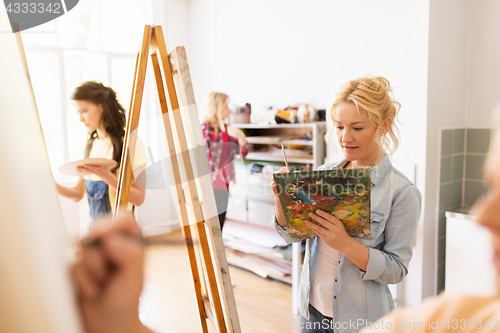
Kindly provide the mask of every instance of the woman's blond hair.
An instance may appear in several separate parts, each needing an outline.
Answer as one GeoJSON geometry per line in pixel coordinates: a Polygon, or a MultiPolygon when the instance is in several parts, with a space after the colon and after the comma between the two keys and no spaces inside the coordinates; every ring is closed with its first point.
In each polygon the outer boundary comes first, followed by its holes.
{"type": "Polygon", "coordinates": [[[227,102],[228,102],[229,96],[223,93],[215,92],[211,92],[206,98],[202,109],[201,120],[203,122],[208,122],[214,129],[217,133],[219,126],[218,119],[218,115],[220,111],[224,108],[227,102]]]}
{"type": "Polygon", "coordinates": [[[356,105],[358,112],[365,111],[371,123],[377,128],[374,135],[374,140],[386,151],[391,155],[398,149],[399,132],[395,124],[401,105],[394,99],[392,89],[388,80],[383,77],[366,76],[350,81],[344,84],[337,93],[335,100],[329,112],[329,116],[334,125],[326,135],[326,139],[327,143],[333,144],[331,137],[335,128],[335,113],[337,106],[341,103],[349,102],[356,105]],[[383,122],[388,119],[391,119],[390,126],[387,131],[383,122]]]}

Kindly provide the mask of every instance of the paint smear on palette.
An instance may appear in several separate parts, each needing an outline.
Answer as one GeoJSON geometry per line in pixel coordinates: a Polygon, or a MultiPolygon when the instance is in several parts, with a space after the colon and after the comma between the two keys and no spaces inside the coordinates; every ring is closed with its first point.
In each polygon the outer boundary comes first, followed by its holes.
{"type": "Polygon", "coordinates": [[[284,173],[274,174],[274,179],[278,190],[281,204],[291,239],[304,239],[316,237],[316,233],[305,224],[304,220],[311,220],[308,214],[319,209],[328,212],[342,221],[348,234],[353,237],[366,237],[370,232],[370,198],[371,188],[370,168],[361,169],[340,169],[321,171],[284,173]]]}

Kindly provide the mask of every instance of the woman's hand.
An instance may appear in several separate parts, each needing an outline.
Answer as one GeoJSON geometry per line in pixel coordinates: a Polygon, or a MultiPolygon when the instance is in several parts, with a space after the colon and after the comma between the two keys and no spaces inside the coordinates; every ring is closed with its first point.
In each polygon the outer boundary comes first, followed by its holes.
{"type": "Polygon", "coordinates": [[[82,169],[90,172],[98,177],[109,185],[111,185],[118,180],[117,179],[116,176],[106,167],[102,166],[86,165],[85,165],[81,167],[78,167],[82,169]]]}
{"type": "MultiPolygon", "coordinates": [[[[280,194],[277,188],[273,177],[271,184],[271,189],[273,193],[276,198],[279,198],[279,194],[280,194]]],[[[275,174],[284,173],[288,173],[291,171],[286,167],[282,167],[279,171],[275,172],[275,174]]]]}
{"type": "MultiPolygon", "coordinates": [[[[279,198],[279,192],[274,181],[274,176],[273,179],[271,183],[271,188],[273,193],[275,197],[276,219],[277,223],[282,227],[286,227],[286,221],[284,215],[279,198]]],[[[286,167],[283,167],[278,171],[275,173],[288,173],[291,171],[286,167]]]]}
{"type": "Polygon", "coordinates": [[[352,242],[352,238],[348,235],[342,222],[334,216],[321,210],[318,210],[314,213],[309,213],[309,217],[318,223],[307,220],[305,220],[306,225],[318,234],[328,246],[343,253],[352,242]]]}
{"type": "MultiPolygon", "coordinates": [[[[118,186],[118,179],[109,169],[105,167],[88,165],[84,165],[83,167],[79,167],[94,174],[100,178],[103,181],[111,188],[116,191],[118,186]]],[[[131,184],[129,191],[129,202],[137,206],[141,206],[145,199],[145,189],[140,187],[136,184],[131,184]]],[[[133,170],[134,177],[139,174],[145,169],[146,165],[143,165],[133,170]]]]}
{"type": "Polygon", "coordinates": [[[139,229],[132,215],[128,214],[110,223],[100,223],[95,226],[90,235],[90,239],[99,240],[98,245],[88,245],[82,244],[82,254],[80,260],[72,267],[72,275],[78,291],[78,302],[83,322],[88,333],[98,333],[102,332],[113,333],[151,332],[139,322],[138,311],[139,299],[143,284],[144,249],[139,229]]]}
{"type": "Polygon", "coordinates": [[[247,143],[246,137],[244,133],[241,129],[232,126],[228,126],[226,127],[228,135],[237,139],[240,146],[245,146],[247,143]]]}
{"type": "Polygon", "coordinates": [[[305,220],[306,225],[316,232],[321,239],[330,247],[339,251],[352,262],[357,266],[364,271],[366,271],[370,254],[369,248],[355,240],[348,235],[342,222],[334,216],[321,210],[317,210],[316,213],[309,213],[309,217],[318,223],[307,220],[305,220]]]}

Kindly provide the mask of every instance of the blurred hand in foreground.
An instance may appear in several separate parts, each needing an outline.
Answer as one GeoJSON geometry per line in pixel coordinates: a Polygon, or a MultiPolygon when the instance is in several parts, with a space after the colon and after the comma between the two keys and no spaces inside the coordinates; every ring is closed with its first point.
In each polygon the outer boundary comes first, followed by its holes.
{"type": "Polygon", "coordinates": [[[82,249],[81,256],[72,268],[72,275],[78,291],[78,303],[82,319],[86,332],[91,333],[148,333],[152,332],[140,322],[138,314],[139,299],[143,285],[144,248],[140,231],[137,224],[132,216],[127,214],[112,222],[103,222],[96,225],[89,236],[82,241],[82,249]]]}

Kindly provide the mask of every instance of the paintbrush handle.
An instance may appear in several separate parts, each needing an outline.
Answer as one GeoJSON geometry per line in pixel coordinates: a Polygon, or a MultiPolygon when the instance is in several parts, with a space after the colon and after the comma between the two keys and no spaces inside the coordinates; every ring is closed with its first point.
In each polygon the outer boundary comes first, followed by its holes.
{"type": "Polygon", "coordinates": [[[281,144],[282,150],[283,155],[286,167],[287,167],[288,171],[290,171],[286,156],[285,151],[283,144],[281,144]]]}
{"type": "MultiPolygon", "coordinates": [[[[102,246],[102,239],[98,237],[86,236],[88,237],[85,237],[80,240],[80,244],[83,246],[87,246],[98,247],[102,246]]],[[[136,240],[143,245],[147,245],[147,241],[141,237],[130,237],[131,239],[136,240]]]]}
{"type": "MultiPolygon", "coordinates": [[[[176,245],[180,243],[179,241],[169,239],[157,238],[148,238],[130,237],[132,238],[140,243],[145,246],[158,245],[176,245]]],[[[96,237],[88,236],[83,238],[82,238],[80,242],[82,246],[89,246],[98,247],[102,246],[102,239],[96,237]]]]}

